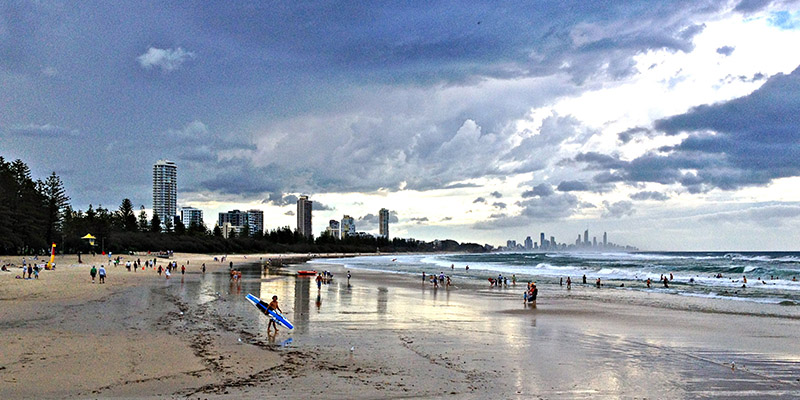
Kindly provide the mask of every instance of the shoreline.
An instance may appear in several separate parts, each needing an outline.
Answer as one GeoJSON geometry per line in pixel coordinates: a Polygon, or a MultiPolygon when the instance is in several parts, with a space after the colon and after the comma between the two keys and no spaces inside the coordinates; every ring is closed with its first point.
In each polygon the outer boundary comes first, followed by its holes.
{"type": "Polygon", "coordinates": [[[236,265],[247,263],[240,283],[227,279],[227,263],[211,263],[205,276],[198,271],[199,259],[189,258],[191,268],[182,279],[178,272],[169,281],[151,271],[129,272],[111,267],[107,285],[88,283],[88,266],[45,272],[40,279],[51,280],[52,293],[41,293],[30,281],[0,282],[0,313],[2,398],[152,398],[156,397],[223,398],[300,398],[317,397],[351,399],[396,397],[463,398],[540,396],[550,398],[626,397],[671,398],[743,395],[754,399],[800,396],[800,382],[788,378],[800,374],[795,333],[800,326],[797,319],[673,309],[659,298],[667,295],[648,296],[645,303],[629,302],[618,291],[577,288],[569,293],[544,285],[535,309],[521,303],[522,284],[515,289],[493,289],[468,281],[454,280],[455,287],[432,289],[414,276],[352,269],[353,276],[348,283],[345,268],[337,264],[313,264],[334,273],[334,280],[317,290],[312,278],[297,277],[293,273],[304,265],[264,269],[250,254],[246,260],[229,258],[236,265]],[[248,292],[263,296],[279,294],[282,309],[297,329],[266,336],[266,320],[242,298],[248,292]],[[36,294],[11,296],[13,283],[36,294]],[[58,372],[50,379],[41,379],[41,372],[58,372]]]}

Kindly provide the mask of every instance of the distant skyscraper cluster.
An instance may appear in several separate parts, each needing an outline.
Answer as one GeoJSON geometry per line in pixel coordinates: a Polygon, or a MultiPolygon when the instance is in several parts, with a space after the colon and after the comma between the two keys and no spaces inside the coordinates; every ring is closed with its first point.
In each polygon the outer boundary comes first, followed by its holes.
{"type": "MultiPolygon", "coordinates": [[[[324,232],[336,238],[344,239],[348,237],[370,237],[374,235],[364,232],[357,231],[355,219],[352,216],[345,214],[340,221],[334,220],[329,220],[329,223],[324,232]]],[[[385,238],[389,239],[389,227],[390,211],[383,207],[378,214],[379,236],[385,238]]]]}
{"type": "MultiPolygon", "coordinates": [[[[173,224],[180,222],[186,227],[194,225],[205,227],[203,217],[203,211],[197,208],[187,206],[181,207],[179,217],[177,214],[177,166],[174,162],[166,160],[158,160],[153,166],[153,212],[158,214],[162,222],[162,227],[166,227],[169,220],[173,224]]],[[[224,237],[230,237],[233,232],[238,236],[245,232],[252,236],[258,233],[264,233],[264,211],[256,209],[246,211],[234,210],[219,213],[217,223],[224,237]]],[[[313,201],[309,200],[309,196],[303,195],[297,201],[297,230],[302,236],[309,238],[313,237],[312,224],[313,201]]],[[[344,238],[350,236],[373,236],[367,233],[356,231],[355,219],[348,215],[344,215],[341,221],[331,220],[325,231],[337,238],[344,238]]],[[[387,208],[383,208],[378,212],[379,236],[389,239],[390,212],[387,208]]]]}
{"type": "Polygon", "coordinates": [[[517,244],[516,240],[507,240],[505,248],[500,248],[500,250],[511,251],[637,251],[638,249],[632,246],[620,245],[608,242],[608,237],[607,232],[603,232],[602,242],[598,242],[597,237],[589,238],[589,229],[583,231],[583,235],[578,234],[574,244],[558,243],[554,236],[550,236],[549,240],[547,240],[544,232],[540,233],[538,243],[533,241],[529,235],[525,240],[523,244],[517,244]]]}
{"type": "Polygon", "coordinates": [[[177,167],[174,162],[166,160],[158,160],[153,167],[153,212],[157,213],[163,225],[168,221],[173,222],[176,216],[177,204],[177,167]]]}

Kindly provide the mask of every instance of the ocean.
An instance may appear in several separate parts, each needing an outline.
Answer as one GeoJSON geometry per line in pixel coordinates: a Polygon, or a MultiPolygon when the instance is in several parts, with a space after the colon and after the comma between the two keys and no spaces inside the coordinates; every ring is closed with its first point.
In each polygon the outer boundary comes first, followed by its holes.
{"type": "Polygon", "coordinates": [[[586,275],[588,284],[593,284],[599,277],[606,287],[628,290],[645,290],[685,296],[716,298],[729,300],[788,305],[800,305],[800,281],[792,281],[796,277],[800,280],[800,252],[646,252],[624,253],[577,252],[527,253],[517,253],[397,255],[369,256],[340,259],[317,259],[311,263],[341,264],[348,268],[362,269],[414,275],[443,273],[457,279],[484,281],[491,277],[516,275],[518,282],[535,281],[539,284],[558,284],[560,279],[570,277],[574,284],[580,283],[582,276],[586,275]],[[670,274],[674,277],[666,289],[659,279],[670,274]],[[643,281],[652,279],[651,289],[647,289],[643,281]]]}

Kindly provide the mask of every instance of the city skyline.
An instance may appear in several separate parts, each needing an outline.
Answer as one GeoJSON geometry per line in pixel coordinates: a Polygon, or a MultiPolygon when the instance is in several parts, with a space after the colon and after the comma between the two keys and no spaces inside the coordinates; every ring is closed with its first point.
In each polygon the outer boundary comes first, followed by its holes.
{"type": "MultiPolygon", "coordinates": [[[[618,242],[650,250],[800,250],[794,234],[800,227],[800,53],[791,50],[800,42],[800,6],[790,1],[667,1],[656,4],[623,2],[561,4],[502,1],[490,7],[480,3],[341,4],[335,11],[326,4],[204,3],[197,5],[85,2],[79,8],[44,2],[0,2],[0,80],[4,95],[0,97],[0,157],[24,160],[38,178],[57,172],[76,210],[95,206],[115,207],[124,196],[153,211],[152,165],[159,156],[179,165],[177,207],[194,207],[214,216],[229,210],[263,210],[266,226],[296,226],[298,196],[310,195],[316,222],[352,216],[360,231],[380,232],[380,207],[391,211],[391,237],[501,244],[511,237],[521,240],[540,231],[572,243],[576,232],[606,230],[618,242]],[[109,36],[108,21],[114,21],[115,34],[109,36]]],[[[317,222],[312,234],[319,235],[325,224],[317,222]]]]}

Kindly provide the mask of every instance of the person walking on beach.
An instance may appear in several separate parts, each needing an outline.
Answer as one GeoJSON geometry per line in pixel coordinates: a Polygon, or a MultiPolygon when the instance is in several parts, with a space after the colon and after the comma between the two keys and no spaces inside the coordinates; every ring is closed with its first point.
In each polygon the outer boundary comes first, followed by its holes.
{"type": "Polygon", "coordinates": [[[316,282],[318,289],[318,291],[321,290],[322,278],[322,277],[321,273],[319,273],[316,278],[316,282]]]}
{"type": "Polygon", "coordinates": [[[349,284],[349,282],[351,277],[351,273],[349,270],[347,273],[347,280],[349,284]]]}
{"type": "Polygon", "coordinates": [[[105,284],[106,270],[102,264],[101,266],[98,272],[99,272],[99,283],[101,284],[105,284]]]}
{"type": "Polygon", "coordinates": [[[161,276],[163,270],[161,265],[159,265],[157,271],[159,276],[161,276]]]}
{"type": "Polygon", "coordinates": [[[28,264],[27,268],[28,274],[28,278],[31,279],[32,277],[33,270],[33,266],[32,264],[28,264]]]}
{"type": "Polygon", "coordinates": [[[647,288],[651,288],[651,279],[649,278],[647,278],[646,283],[647,288]]]}
{"type": "Polygon", "coordinates": [[[204,262],[202,265],[202,272],[204,275],[206,271],[206,267],[204,262]]]}
{"type": "Polygon", "coordinates": [[[95,278],[97,274],[97,269],[93,265],[90,271],[90,275],[92,280],[92,283],[95,283],[95,278]]]}
{"type": "Polygon", "coordinates": [[[583,285],[584,284],[588,283],[587,282],[587,278],[585,274],[584,274],[582,278],[583,285]]]}
{"type": "MultiPolygon", "coordinates": [[[[271,302],[268,304],[267,309],[274,312],[278,312],[283,313],[279,306],[278,301],[278,296],[274,295],[271,302]]],[[[264,312],[270,319],[267,332],[270,333],[270,328],[274,326],[276,334],[278,330],[276,321],[272,318],[270,316],[268,312],[264,312]]]]}
{"type": "Polygon", "coordinates": [[[185,269],[186,271],[185,265],[182,265],[181,268],[181,274],[184,275],[185,275],[185,269]]]}
{"type": "Polygon", "coordinates": [[[599,288],[600,288],[602,284],[601,283],[601,279],[598,277],[596,281],[596,287],[599,288]]]}
{"type": "Polygon", "coordinates": [[[567,287],[567,289],[570,290],[571,288],[571,278],[569,277],[568,276],[566,281],[567,287]]]}

